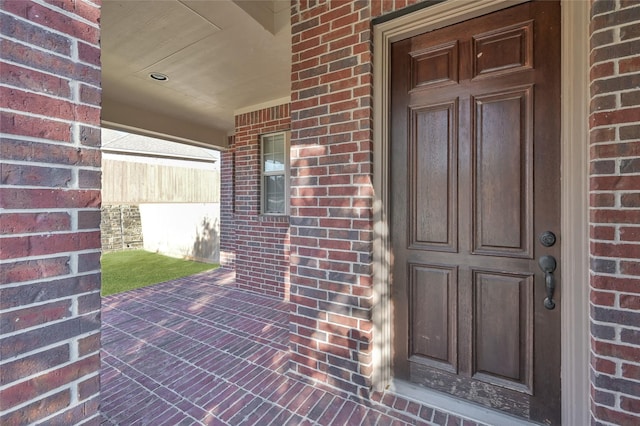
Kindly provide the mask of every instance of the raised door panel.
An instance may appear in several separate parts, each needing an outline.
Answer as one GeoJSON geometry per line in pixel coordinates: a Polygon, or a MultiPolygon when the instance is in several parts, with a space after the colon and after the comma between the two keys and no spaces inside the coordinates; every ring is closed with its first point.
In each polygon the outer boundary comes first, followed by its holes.
{"type": "Polygon", "coordinates": [[[475,97],[474,137],[475,145],[474,226],[474,253],[479,254],[532,258],[532,243],[533,224],[531,207],[533,200],[533,158],[531,88],[475,97]]]}
{"type": "Polygon", "coordinates": [[[409,327],[409,356],[413,361],[454,373],[457,369],[456,349],[457,345],[456,331],[457,327],[457,276],[455,267],[434,266],[411,264],[409,274],[409,298],[410,302],[409,327]]]}
{"type": "Polygon", "coordinates": [[[528,21],[523,23],[482,34],[474,35],[473,40],[473,77],[489,76],[533,67],[533,21],[528,21]]]}
{"type": "Polygon", "coordinates": [[[457,40],[453,42],[413,52],[411,52],[411,61],[412,89],[431,87],[438,85],[449,84],[458,82],[458,45],[457,40]]]}
{"type": "Polygon", "coordinates": [[[410,167],[410,217],[409,240],[410,248],[425,250],[450,251],[457,251],[457,217],[456,212],[457,174],[456,133],[457,100],[448,103],[412,110],[410,114],[411,120],[411,129],[408,155],[410,167]]]}
{"type": "Polygon", "coordinates": [[[473,339],[474,379],[532,394],[533,338],[533,275],[497,273],[496,272],[475,270],[473,274],[473,316],[475,320],[475,327],[473,339]]]}

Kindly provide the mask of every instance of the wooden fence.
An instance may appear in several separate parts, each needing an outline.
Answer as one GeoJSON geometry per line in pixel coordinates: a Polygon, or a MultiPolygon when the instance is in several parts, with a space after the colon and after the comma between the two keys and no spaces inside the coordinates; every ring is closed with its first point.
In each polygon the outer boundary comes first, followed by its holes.
{"type": "Polygon", "coordinates": [[[168,203],[218,203],[220,199],[220,174],[218,170],[210,170],[200,167],[186,167],[125,161],[109,158],[103,158],[102,165],[103,186],[102,191],[102,205],[113,204],[168,203]]]}

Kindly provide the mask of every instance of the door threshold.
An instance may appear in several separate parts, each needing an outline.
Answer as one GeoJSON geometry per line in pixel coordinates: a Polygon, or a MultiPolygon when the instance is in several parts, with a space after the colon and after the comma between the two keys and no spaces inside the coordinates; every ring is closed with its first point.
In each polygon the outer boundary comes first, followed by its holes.
{"type": "Polygon", "coordinates": [[[425,404],[432,407],[481,424],[495,426],[513,426],[517,425],[528,426],[538,426],[539,424],[495,410],[474,404],[470,402],[405,381],[397,379],[392,379],[388,391],[421,404],[425,404]]]}

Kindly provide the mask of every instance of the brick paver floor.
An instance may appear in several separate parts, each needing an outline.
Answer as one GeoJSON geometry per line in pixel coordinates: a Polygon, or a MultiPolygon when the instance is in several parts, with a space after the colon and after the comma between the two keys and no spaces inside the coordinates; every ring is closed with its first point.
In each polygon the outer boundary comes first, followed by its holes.
{"type": "Polygon", "coordinates": [[[390,394],[374,393],[371,400],[363,400],[322,385],[314,385],[301,378],[288,374],[288,304],[281,300],[234,288],[232,272],[219,270],[103,298],[101,396],[102,424],[109,425],[278,425],[404,425],[408,424],[477,425],[473,422],[462,421],[439,411],[390,394]]]}

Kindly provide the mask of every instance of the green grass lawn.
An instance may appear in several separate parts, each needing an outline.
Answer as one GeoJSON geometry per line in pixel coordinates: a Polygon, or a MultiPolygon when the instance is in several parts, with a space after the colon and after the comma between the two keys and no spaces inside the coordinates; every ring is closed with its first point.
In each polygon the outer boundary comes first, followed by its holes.
{"type": "Polygon", "coordinates": [[[106,296],[179,278],[195,274],[200,272],[217,268],[220,265],[178,259],[140,250],[126,251],[104,254],[101,259],[102,267],[102,296],[106,296]]]}

